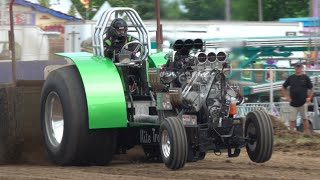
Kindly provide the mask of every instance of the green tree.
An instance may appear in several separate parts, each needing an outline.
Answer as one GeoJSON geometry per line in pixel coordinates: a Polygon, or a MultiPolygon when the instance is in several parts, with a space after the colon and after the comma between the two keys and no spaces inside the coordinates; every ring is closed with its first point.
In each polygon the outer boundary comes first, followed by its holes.
{"type": "Polygon", "coordinates": [[[187,10],[187,12],[183,14],[187,19],[194,20],[223,20],[225,17],[224,12],[224,0],[182,0],[182,1],[185,6],[187,10]]]}
{"type": "MultiPolygon", "coordinates": [[[[149,0],[145,1],[137,0],[108,0],[109,4],[113,7],[130,7],[134,9],[138,12],[142,19],[146,20],[150,19],[154,19],[156,18],[155,7],[155,0],[149,0]]],[[[160,8],[161,18],[168,19],[179,19],[183,18],[177,1],[174,1],[170,3],[164,0],[160,0],[160,8]]],[[[72,2],[81,15],[84,17],[86,16],[85,13],[86,10],[83,5],[79,0],[72,0],[72,2]]],[[[101,7],[105,0],[90,0],[89,3],[89,7],[97,7],[97,8],[101,7]]],[[[89,12],[89,17],[93,16],[95,12],[89,12]]]]}
{"type": "Polygon", "coordinates": [[[76,12],[76,10],[75,5],[71,5],[70,10],[69,8],[68,14],[72,16],[75,16],[76,12]]]}
{"type": "MultiPolygon", "coordinates": [[[[109,4],[113,7],[130,7],[134,9],[138,12],[142,19],[154,19],[155,17],[155,5],[154,0],[143,1],[139,0],[108,0],[109,4]]],[[[105,1],[106,0],[90,0],[89,5],[91,7],[95,7],[99,8],[105,1]]]]}
{"type": "Polygon", "coordinates": [[[258,19],[258,0],[232,0],[231,9],[231,18],[232,20],[251,21],[257,21],[258,19]]]}
{"type": "Polygon", "coordinates": [[[50,0],[39,0],[39,4],[42,6],[47,7],[45,8],[50,8],[50,0]]]}
{"type": "Polygon", "coordinates": [[[310,0],[298,0],[300,1],[286,0],[279,1],[277,0],[263,0],[263,19],[267,21],[272,21],[280,19],[278,18],[289,17],[293,18],[296,17],[305,17],[309,16],[309,6],[310,0]]]}
{"type": "Polygon", "coordinates": [[[153,0],[144,1],[138,0],[110,0],[108,1],[112,7],[130,7],[136,10],[143,20],[144,19],[155,19],[155,1],[153,0]]]}
{"type": "MultiPolygon", "coordinates": [[[[225,20],[225,0],[180,0],[182,4],[186,7],[187,12],[181,12],[179,7],[178,0],[171,1],[165,0],[160,0],[161,10],[161,18],[166,19],[179,19],[202,20],[225,20]]],[[[298,17],[309,16],[309,6],[310,0],[301,0],[297,1],[293,0],[263,0],[263,19],[266,21],[274,21],[284,17],[298,17]]],[[[231,20],[258,21],[258,0],[230,0],[231,4],[231,20]]],[[[144,1],[140,0],[109,0],[110,5],[114,7],[130,7],[135,9],[144,20],[156,18],[155,9],[155,0],[148,0],[144,1]]],[[[75,7],[84,18],[85,16],[86,10],[82,3],[78,0],[72,0],[75,7]]],[[[93,7],[94,6],[99,8],[106,0],[90,0],[89,7],[93,7]]],[[[89,17],[93,16],[94,12],[90,12],[89,17]]],[[[42,0],[47,1],[49,0],[42,0]]]]}
{"type": "MultiPolygon", "coordinates": [[[[83,4],[82,4],[80,0],[71,0],[72,3],[78,11],[82,17],[86,17],[86,9],[83,4]]],[[[89,2],[91,2],[90,0],[89,2]]]]}
{"type": "Polygon", "coordinates": [[[179,4],[177,1],[172,1],[174,2],[165,2],[161,3],[160,8],[161,8],[160,11],[161,17],[162,19],[166,19],[173,20],[182,19],[184,18],[182,14],[183,14],[180,9],[179,4]]]}
{"type": "MultiPolygon", "coordinates": [[[[287,17],[295,18],[293,17],[304,17],[309,16],[309,6],[310,0],[301,0],[297,1],[289,0],[263,0],[263,21],[276,21],[280,18],[287,17]]],[[[233,20],[241,20],[258,21],[258,0],[232,0],[232,10],[231,12],[233,20]]]]}

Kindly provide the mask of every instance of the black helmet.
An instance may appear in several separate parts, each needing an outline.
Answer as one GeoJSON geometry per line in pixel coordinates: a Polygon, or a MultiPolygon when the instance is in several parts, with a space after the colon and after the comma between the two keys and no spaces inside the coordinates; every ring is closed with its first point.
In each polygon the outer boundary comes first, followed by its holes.
{"type": "Polygon", "coordinates": [[[126,37],[128,28],[126,21],[124,21],[124,20],[120,18],[118,18],[114,19],[111,23],[110,28],[111,37],[112,36],[116,38],[126,37]]]}

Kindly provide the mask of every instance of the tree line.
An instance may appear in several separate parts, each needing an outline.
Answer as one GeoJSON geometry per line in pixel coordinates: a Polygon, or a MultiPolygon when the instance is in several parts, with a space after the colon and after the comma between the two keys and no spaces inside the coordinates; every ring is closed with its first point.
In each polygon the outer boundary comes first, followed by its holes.
{"type": "MultiPolygon", "coordinates": [[[[160,0],[160,9],[161,19],[176,20],[225,20],[225,0],[160,0]]],[[[263,20],[266,21],[276,21],[280,18],[293,17],[305,17],[310,16],[310,0],[301,0],[297,1],[293,0],[261,0],[262,4],[263,20]]],[[[236,21],[257,21],[259,17],[258,0],[229,0],[230,4],[230,19],[236,21]]],[[[116,7],[130,7],[135,9],[144,20],[154,19],[156,18],[155,9],[155,0],[108,0],[111,6],[116,7]]],[[[74,5],[83,17],[86,17],[86,10],[79,0],[72,0],[74,5]]],[[[90,0],[89,7],[100,7],[106,0],[90,0]]],[[[94,12],[89,11],[89,18],[93,16],[94,12]]]]}

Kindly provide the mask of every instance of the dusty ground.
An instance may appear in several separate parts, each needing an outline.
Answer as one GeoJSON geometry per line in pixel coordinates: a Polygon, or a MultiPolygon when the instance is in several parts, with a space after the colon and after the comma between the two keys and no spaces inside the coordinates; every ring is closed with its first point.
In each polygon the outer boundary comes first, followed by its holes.
{"type": "Polygon", "coordinates": [[[25,163],[17,165],[4,165],[0,166],[0,180],[5,179],[98,179],[212,179],[305,179],[320,179],[320,134],[316,134],[306,135],[301,133],[288,131],[280,122],[274,120],[275,132],[275,141],[274,152],[271,160],[263,164],[258,164],[251,162],[244,149],[239,157],[235,158],[227,158],[225,153],[220,156],[209,153],[204,160],[193,163],[187,163],[183,169],[176,171],[172,171],[166,168],[164,164],[160,163],[153,163],[145,162],[143,156],[142,151],[137,147],[126,155],[113,161],[109,166],[101,167],[94,166],[88,167],[60,167],[49,164],[35,165],[25,163]]]}

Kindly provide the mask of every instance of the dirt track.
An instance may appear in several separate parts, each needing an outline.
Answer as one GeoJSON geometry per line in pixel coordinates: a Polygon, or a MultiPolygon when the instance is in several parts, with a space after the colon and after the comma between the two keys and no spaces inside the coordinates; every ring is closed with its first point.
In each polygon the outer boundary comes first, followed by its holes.
{"type": "Polygon", "coordinates": [[[114,160],[109,166],[103,167],[59,167],[51,165],[33,166],[35,165],[22,165],[0,166],[0,179],[219,179],[305,179],[319,179],[320,175],[320,153],[314,151],[305,150],[301,151],[293,151],[289,152],[275,151],[271,160],[263,164],[252,163],[244,150],[239,158],[226,158],[225,154],[219,157],[213,154],[209,154],[204,160],[194,163],[187,163],[185,167],[181,170],[175,171],[168,170],[162,163],[153,163],[139,162],[139,153],[136,151],[134,156],[129,157],[130,153],[127,160],[114,160]]]}

